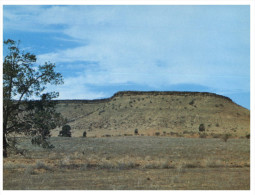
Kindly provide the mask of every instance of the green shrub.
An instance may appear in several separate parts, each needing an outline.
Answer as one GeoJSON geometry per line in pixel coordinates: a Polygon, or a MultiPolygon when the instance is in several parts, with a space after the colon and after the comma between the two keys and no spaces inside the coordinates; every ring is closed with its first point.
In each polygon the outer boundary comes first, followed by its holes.
{"type": "Polygon", "coordinates": [[[62,131],[59,132],[59,136],[64,137],[71,137],[71,129],[70,125],[65,125],[62,127],[62,131]]]}
{"type": "Polygon", "coordinates": [[[44,138],[41,136],[36,136],[31,139],[31,143],[34,145],[42,146],[43,148],[50,149],[54,148],[54,146],[48,142],[47,143],[46,138],[44,138]]]}
{"type": "Polygon", "coordinates": [[[155,135],[158,136],[160,135],[160,132],[155,132],[155,135]]]}
{"type": "Polygon", "coordinates": [[[204,132],[205,131],[205,127],[204,124],[200,124],[199,126],[199,130],[200,132],[204,132]]]}
{"type": "Polygon", "coordinates": [[[83,137],[87,137],[87,132],[85,130],[83,133],[83,137]]]}
{"type": "Polygon", "coordinates": [[[134,132],[135,135],[138,135],[138,129],[135,129],[134,132]]]}

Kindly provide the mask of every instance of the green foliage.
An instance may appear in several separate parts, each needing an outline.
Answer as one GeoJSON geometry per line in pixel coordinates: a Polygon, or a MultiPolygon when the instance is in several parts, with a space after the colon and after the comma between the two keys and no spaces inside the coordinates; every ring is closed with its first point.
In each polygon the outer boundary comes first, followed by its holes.
{"type": "Polygon", "coordinates": [[[42,146],[44,148],[50,149],[54,148],[54,146],[48,142],[47,141],[47,140],[40,135],[41,136],[36,136],[31,139],[31,143],[34,145],[42,146]]]}
{"type": "Polygon", "coordinates": [[[205,131],[205,127],[204,124],[200,124],[199,129],[200,132],[204,132],[205,131]]]}
{"type": "Polygon", "coordinates": [[[36,63],[37,59],[35,55],[28,52],[20,51],[18,42],[9,39],[4,42],[4,52],[5,54],[3,64],[3,142],[4,156],[7,156],[7,145],[8,147],[7,137],[12,133],[24,133],[27,135],[32,134],[29,132],[36,131],[44,139],[50,135],[50,130],[61,124],[65,120],[55,110],[55,103],[51,100],[59,96],[58,92],[44,93],[47,85],[58,85],[63,83],[62,74],[55,72],[55,64],[47,62],[43,65],[39,65],[36,63]],[[31,100],[36,99],[38,100],[31,100]]]}
{"type": "Polygon", "coordinates": [[[62,127],[62,131],[59,132],[59,136],[66,137],[71,137],[71,127],[69,125],[65,125],[62,127]]]}
{"type": "Polygon", "coordinates": [[[138,135],[138,129],[135,129],[134,132],[135,135],[138,135]]]}
{"type": "Polygon", "coordinates": [[[87,132],[85,130],[83,133],[83,137],[87,137],[87,132]]]}

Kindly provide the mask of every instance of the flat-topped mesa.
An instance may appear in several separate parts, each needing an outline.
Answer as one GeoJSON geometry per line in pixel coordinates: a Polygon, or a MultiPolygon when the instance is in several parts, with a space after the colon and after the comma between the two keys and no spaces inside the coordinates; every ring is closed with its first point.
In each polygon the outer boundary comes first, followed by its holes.
{"type": "MultiPolygon", "coordinates": [[[[154,135],[155,132],[178,133],[183,135],[188,132],[188,136],[199,132],[199,126],[203,124],[208,135],[229,133],[236,137],[240,137],[249,134],[250,125],[250,111],[233,102],[230,98],[212,93],[207,92],[167,91],[119,91],[109,98],[93,100],[58,100],[57,109],[61,114],[68,119],[69,123],[72,128],[74,136],[81,136],[84,130],[88,131],[90,136],[95,136],[107,134],[112,135],[133,134],[135,129],[138,129],[140,134],[149,135],[154,135]]],[[[58,135],[57,129],[54,135],[58,135]]]]}
{"type": "Polygon", "coordinates": [[[188,96],[186,97],[193,96],[214,97],[221,98],[231,102],[233,102],[231,99],[225,96],[219,95],[214,93],[204,92],[197,92],[179,91],[120,91],[116,93],[111,97],[109,98],[96,99],[92,100],[73,99],[67,100],[55,100],[59,103],[71,103],[69,102],[76,103],[89,103],[87,104],[94,103],[101,103],[108,102],[117,97],[128,96],[147,95],[155,95],[153,96],[161,95],[169,95],[188,96]]]}
{"type": "Polygon", "coordinates": [[[115,97],[129,96],[134,95],[170,95],[187,96],[198,96],[211,97],[215,97],[220,98],[233,102],[229,97],[224,96],[213,93],[207,92],[197,92],[179,91],[122,91],[115,93],[111,98],[111,99],[115,97]]]}

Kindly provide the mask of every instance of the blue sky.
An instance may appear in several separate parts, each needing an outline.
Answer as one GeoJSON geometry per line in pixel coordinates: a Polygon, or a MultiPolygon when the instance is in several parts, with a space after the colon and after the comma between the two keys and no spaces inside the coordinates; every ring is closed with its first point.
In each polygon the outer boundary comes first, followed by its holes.
{"type": "Polygon", "coordinates": [[[58,71],[64,76],[65,84],[57,87],[49,87],[49,90],[55,90],[60,92],[60,99],[93,99],[109,97],[118,91],[129,90],[192,91],[211,92],[227,96],[237,103],[247,108],[250,108],[250,7],[245,5],[218,5],[191,6],[185,5],[175,6],[171,5],[165,6],[136,6],[132,5],[126,6],[70,6],[30,6],[24,5],[20,6],[4,5],[4,11],[3,34],[5,39],[21,40],[21,49],[37,54],[39,64],[48,61],[56,63],[58,71]]]}

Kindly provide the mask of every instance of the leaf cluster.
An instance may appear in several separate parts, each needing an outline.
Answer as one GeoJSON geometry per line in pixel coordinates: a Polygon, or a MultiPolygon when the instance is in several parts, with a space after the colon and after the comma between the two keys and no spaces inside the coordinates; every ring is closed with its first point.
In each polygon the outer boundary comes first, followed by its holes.
{"type": "Polygon", "coordinates": [[[37,64],[37,59],[35,55],[28,52],[22,51],[18,48],[20,43],[9,39],[4,42],[4,51],[5,55],[3,63],[3,128],[4,140],[7,135],[13,132],[29,134],[33,131],[40,135],[44,138],[50,135],[50,130],[65,123],[66,121],[60,114],[56,112],[55,107],[56,103],[51,99],[57,98],[60,94],[57,92],[45,92],[46,86],[50,84],[53,85],[58,85],[63,84],[63,79],[61,74],[55,71],[56,65],[47,61],[42,65],[37,64]]]}

